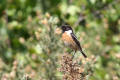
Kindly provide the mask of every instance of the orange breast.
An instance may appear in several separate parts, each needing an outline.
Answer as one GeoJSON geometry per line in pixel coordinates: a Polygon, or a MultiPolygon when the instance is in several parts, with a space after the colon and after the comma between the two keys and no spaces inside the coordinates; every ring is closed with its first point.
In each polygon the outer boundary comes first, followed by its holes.
{"type": "Polygon", "coordinates": [[[76,44],[73,40],[71,36],[69,36],[65,31],[62,35],[62,39],[65,45],[74,50],[77,50],[78,48],[76,44]]]}

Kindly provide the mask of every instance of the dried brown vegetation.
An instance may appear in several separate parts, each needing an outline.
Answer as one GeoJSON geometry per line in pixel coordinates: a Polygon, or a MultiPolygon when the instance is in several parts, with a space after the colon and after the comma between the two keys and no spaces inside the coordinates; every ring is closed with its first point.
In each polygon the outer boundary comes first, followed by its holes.
{"type": "Polygon", "coordinates": [[[93,56],[90,58],[84,59],[86,58],[80,57],[73,59],[71,55],[66,53],[62,56],[61,65],[60,71],[63,73],[63,80],[87,80],[88,77],[92,75],[93,71],[93,65],[95,61],[95,57],[93,56]]]}

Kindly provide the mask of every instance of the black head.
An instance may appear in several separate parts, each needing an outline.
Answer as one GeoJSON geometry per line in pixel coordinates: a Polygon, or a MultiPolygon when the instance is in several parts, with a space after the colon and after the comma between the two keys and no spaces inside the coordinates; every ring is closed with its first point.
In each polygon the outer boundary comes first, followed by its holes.
{"type": "Polygon", "coordinates": [[[72,29],[69,25],[65,25],[61,26],[62,31],[64,32],[69,30],[73,30],[72,29]]]}

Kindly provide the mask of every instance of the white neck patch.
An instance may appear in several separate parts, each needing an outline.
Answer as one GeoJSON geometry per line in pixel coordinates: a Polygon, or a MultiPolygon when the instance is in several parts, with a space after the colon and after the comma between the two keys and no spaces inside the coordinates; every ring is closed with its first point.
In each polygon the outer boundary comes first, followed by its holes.
{"type": "Polygon", "coordinates": [[[64,31],[69,35],[71,35],[72,31],[73,30],[67,30],[69,31],[64,31]]]}

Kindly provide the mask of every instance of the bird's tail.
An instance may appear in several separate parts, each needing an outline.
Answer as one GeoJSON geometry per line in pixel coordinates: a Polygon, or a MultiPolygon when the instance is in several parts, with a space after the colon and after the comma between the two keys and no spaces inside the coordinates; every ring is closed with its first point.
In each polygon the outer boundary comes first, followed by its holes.
{"type": "Polygon", "coordinates": [[[87,58],[86,54],[81,50],[80,51],[85,58],[87,58]]]}

